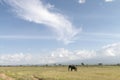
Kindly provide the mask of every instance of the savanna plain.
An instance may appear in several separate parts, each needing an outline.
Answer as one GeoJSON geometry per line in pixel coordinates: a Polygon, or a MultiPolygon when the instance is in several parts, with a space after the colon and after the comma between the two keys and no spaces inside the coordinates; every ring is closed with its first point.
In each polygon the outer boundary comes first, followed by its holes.
{"type": "Polygon", "coordinates": [[[38,66],[37,67],[35,66],[29,67],[31,66],[24,66],[20,67],[0,67],[0,80],[120,80],[120,66],[77,66],[78,70],[77,72],[75,71],[68,71],[67,66],[56,66],[48,67],[50,66],[45,67],[47,66],[42,67],[38,66]]]}

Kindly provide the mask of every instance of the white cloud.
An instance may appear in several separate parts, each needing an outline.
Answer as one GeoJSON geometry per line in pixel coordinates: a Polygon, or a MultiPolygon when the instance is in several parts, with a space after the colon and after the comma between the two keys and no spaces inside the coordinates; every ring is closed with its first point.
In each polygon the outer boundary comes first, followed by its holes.
{"type": "Polygon", "coordinates": [[[86,0],[79,0],[78,2],[81,4],[86,2],[86,0]]]}
{"type": "Polygon", "coordinates": [[[81,60],[88,59],[92,58],[96,56],[96,53],[94,51],[82,50],[69,51],[69,50],[62,48],[58,48],[58,49],[54,51],[51,53],[51,57],[53,58],[55,62],[62,62],[74,60],[81,60]]]}
{"type": "Polygon", "coordinates": [[[23,53],[9,54],[1,54],[0,57],[0,64],[6,65],[10,64],[9,65],[26,64],[46,64],[51,63],[64,62],[73,60],[77,60],[77,59],[81,60],[93,58],[95,55],[94,51],[81,50],[71,51],[63,48],[59,48],[55,50],[50,52],[49,54],[40,54],[42,53],[36,54],[31,54],[33,53],[29,54],[31,53],[27,54],[23,53]]]}
{"type": "Polygon", "coordinates": [[[12,65],[11,64],[13,65],[20,64],[26,64],[27,61],[28,63],[31,58],[31,55],[29,54],[17,53],[15,54],[1,54],[0,57],[0,64],[8,65],[12,65]]]}
{"type": "MultiPolygon", "coordinates": [[[[51,53],[51,56],[54,62],[58,62],[62,61],[60,62],[75,60],[83,61],[84,59],[84,61],[87,60],[91,60],[95,62],[94,60],[99,59],[101,60],[99,61],[106,62],[105,60],[108,60],[109,63],[112,62],[112,58],[114,58],[117,60],[113,61],[117,63],[118,61],[117,62],[118,59],[116,58],[120,58],[120,43],[112,43],[114,44],[110,44],[102,47],[101,49],[97,50],[76,50],[72,51],[62,48],[60,48],[56,50],[51,53]]],[[[95,61],[98,63],[100,62],[95,61]]]]}
{"type": "Polygon", "coordinates": [[[46,54],[40,54],[42,53],[37,54],[33,53],[35,54],[30,53],[28,54],[21,53],[11,54],[0,54],[0,64],[8,65],[9,64],[15,65],[18,64],[45,64],[52,63],[63,62],[72,61],[74,64],[74,60],[77,61],[75,60],[79,61],[78,64],[80,61],[84,61],[88,60],[90,62],[89,60],[91,60],[91,62],[94,62],[99,63],[99,61],[102,62],[106,62],[107,59],[107,62],[111,63],[111,62],[115,62],[117,63],[119,59],[120,61],[120,43],[113,43],[115,44],[111,44],[104,46],[100,49],[96,51],[97,50],[73,50],[73,51],[63,48],[59,48],[50,52],[46,54]],[[96,60],[97,59],[99,60],[96,60]],[[113,60],[114,58],[114,61],[113,60]]]}
{"type": "Polygon", "coordinates": [[[113,2],[115,0],[105,0],[105,2],[113,2]]]}
{"type": "Polygon", "coordinates": [[[107,45],[102,48],[102,53],[106,56],[116,56],[114,57],[119,56],[120,58],[120,43],[112,43],[114,44],[107,45]]]}
{"type": "Polygon", "coordinates": [[[48,4],[44,4],[43,5],[42,0],[1,0],[3,1],[7,4],[11,6],[12,10],[16,13],[16,15],[22,19],[24,19],[24,20],[40,24],[43,24],[49,27],[55,32],[57,33],[57,40],[58,40],[62,41],[67,44],[68,43],[69,43],[73,40],[73,36],[74,37],[78,34],[79,30],[75,28],[71,22],[66,18],[66,16],[54,11],[54,5],[49,4],[48,2],[48,4]]]}

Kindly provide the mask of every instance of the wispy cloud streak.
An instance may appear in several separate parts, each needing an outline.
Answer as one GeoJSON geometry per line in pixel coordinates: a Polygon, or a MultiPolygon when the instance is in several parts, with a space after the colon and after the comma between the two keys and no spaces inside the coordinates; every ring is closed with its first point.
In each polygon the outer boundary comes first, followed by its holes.
{"type": "Polygon", "coordinates": [[[52,36],[51,37],[49,36],[34,36],[22,35],[0,35],[0,39],[38,39],[42,40],[40,39],[45,40],[43,39],[51,40],[56,38],[52,36]]]}
{"type": "Polygon", "coordinates": [[[113,2],[115,0],[105,0],[105,2],[113,2]]]}
{"type": "MultiPolygon", "coordinates": [[[[78,3],[82,4],[87,2],[85,1],[87,0],[78,0],[78,3]]],[[[104,2],[112,2],[116,0],[114,0],[104,0],[104,2]]]]}
{"type": "Polygon", "coordinates": [[[39,24],[43,24],[49,27],[55,32],[57,33],[57,40],[63,41],[63,42],[67,44],[68,42],[69,44],[78,33],[80,31],[76,29],[73,25],[66,17],[66,16],[63,15],[57,12],[55,12],[53,6],[54,8],[54,5],[48,4],[44,4],[43,5],[42,0],[1,0],[4,2],[9,5],[10,5],[10,6],[12,9],[15,14],[16,12],[16,15],[20,18],[30,22],[33,22],[39,24]]]}
{"type": "Polygon", "coordinates": [[[83,33],[83,35],[87,36],[91,36],[104,37],[116,38],[120,38],[120,34],[118,33],[96,33],[92,32],[94,33],[83,33]]]}

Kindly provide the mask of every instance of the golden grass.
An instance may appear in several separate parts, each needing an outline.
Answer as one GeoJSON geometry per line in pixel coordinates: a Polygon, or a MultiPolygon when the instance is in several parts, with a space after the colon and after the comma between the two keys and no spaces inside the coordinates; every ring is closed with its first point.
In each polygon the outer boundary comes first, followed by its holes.
{"type": "Polygon", "coordinates": [[[106,66],[98,67],[100,66],[96,66],[92,67],[78,67],[78,71],[76,72],[72,71],[74,72],[68,72],[67,67],[0,67],[0,73],[4,74],[10,77],[15,79],[16,80],[120,80],[120,67],[118,66],[106,66]]]}

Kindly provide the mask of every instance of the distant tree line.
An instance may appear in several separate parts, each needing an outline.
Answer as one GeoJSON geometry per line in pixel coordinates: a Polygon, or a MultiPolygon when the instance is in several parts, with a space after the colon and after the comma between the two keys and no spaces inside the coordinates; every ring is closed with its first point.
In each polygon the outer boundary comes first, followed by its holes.
{"type": "MultiPolygon", "coordinates": [[[[56,63],[52,64],[40,64],[32,65],[28,64],[24,65],[0,65],[0,67],[15,67],[13,66],[18,67],[28,67],[26,66],[35,67],[52,67],[56,66],[57,67],[62,66],[62,67],[70,65],[73,65],[73,64],[59,64],[56,63]]],[[[116,64],[105,64],[101,63],[95,64],[86,64],[83,62],[79,64],[75,64],[74,65],[79,66],[87,66],[85,67],[92,66],[120,66],[120,63],[116,64]]]]}

